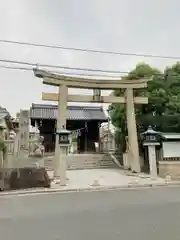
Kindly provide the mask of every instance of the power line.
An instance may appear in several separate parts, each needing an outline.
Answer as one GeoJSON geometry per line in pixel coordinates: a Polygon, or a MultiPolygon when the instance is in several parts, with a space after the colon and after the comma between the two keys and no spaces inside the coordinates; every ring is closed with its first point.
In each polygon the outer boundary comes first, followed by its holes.
{"type": "Polygon", "coordinates": [[[109,70],[99,69],[85,68],[75,67],[61,66],[57,65],[41,64],[35,63],[22,61],[8,60],[4,59],[0,59],[0,62],[13,64],[24,65],[30,66],[38,68],[39,67],[52,68],[56,68],[70,70],[86,71],[89,72],[94,72],[111,73],[126,74],[129,73],[125,71],[109,70]]]}
{"type": "Polygon", "coordinates": [[[0,65],[0,68],[14,70],[19,70],[32,71],[33,69],[22,67],[16,67],[6,66],[0,65]]]}
{"type": "Polygon", "coordinates": [[[152,58],[169,59],[180,60],[180,56],[171,56],[159,55],[147,54],[135,53],[119,52],[111,51],[99,50],[93,49],[81,48],[67,47],[56,45],[37,44],[36,43],[24,42],[18,41],[6,40],[0,39],[0,42],[3,43],[12,44],[25,45],[29,46],[38,47],[49,48],[54,49],[69,50],[73,51],[88,52],[102,54],[118,55],[127,56],[141,57],[148,58],[152,58]]]}
{"type": "MultiPolygon", "coordinates": [[[[19,67],[9,66],[3,66],[0,68],[5,68],[21,70],[33,70],[34,66],[36,68],[43,67],[41,68],[51,68],[62,69],[79,71],[90,72],[110,73],[115,74],[129,74],[133,75],[134,74],[133,72],[125,71],[112,70],[98,69],[87,68],[73,67],[63,66],[55,65],[43,64],[28,62],[24,61],[8,60],[4,59],[0,59],[0,62],[13,64],[31,66],[32,68],[19,67]]],[[[101,77],[120,78],[123,76],[115,76],[104,74],[98,75],[83,73],[68,73],[58,72],[56,71],[57,73],[64,74],[76,75],[88,76],[101,77]]],[[[162,73],[155,73],[154,76],[164,76],[164,74],[162,73]]],[[[47,71],[47,69],[42,69],[45,70],[47,71]]],[[[53,72],[55,72],[54,69],[53,72]]],[[[50,71],[49,69],[48,71],[50,71]]]]}
{"type": "MultiPolygon", "coordinates": [[[[117,80],[121,79],[124,75],[125,74],[129,75],[133,75],[134,74],[133,72],[125,71],[118,71],[116,72],[123,75],[113,76],[114,75],[100,74],[78,73],[70,72],[58,71],[54,71],[48,70],[48,71],[48,72],[60,74],[70,76],[79,76],[92,77],[96,78],[99,77],[103,77],[112,79],[113,78],[117,80]]],[[[34,68],[18,67],[2,65],[0,65],[0,68],[4,69],[15,70],[29,71],[33,71],[34,68]]],[[[162,73],[156,73],[152,75],[155,76],[161,76],[166,78],[168,76],[164,76],[164,74],[162,73]]],[[[90,71],[103,71],[103,70],[96,69],[98,70],[92,69],[87,69],[90,71]]],[[[66,67],[69,69],[77,70],[76,68],[72,68],[66,67]]],[[[37,66],[37,64],[33,64],[33,66],[37,66]]],[[[45,66],[43,65],[38,65],[38,67],[41,66],[45,66]]],[[[47,71],[47,70],[43,68],[42,70],[47,71]]],[[[80,69],[84,71],[84,69],[82,68],[80,69]]],[[[61,67],[59,68],[63,68],[65,67],[61,67]]],[[[1,59],[0,61],[1,63],[1,59]]],[[[79,71],[79,68],[78,69],[79,71]]]]}
{"type": "MultiPolygon", "coordinates": [[[[123,76],[115,76],[104,74],[95,74],[97,75],[92,74],[78,73],[73,73],[58,71],[52,73],[64,74],[62,75],[78,76],[97,77],[105,77],[114,78],[118,79],[122,77],[123,76]]],[[[17,67],[10,66],[0,65],[0,68],[4,69],[17,70],[29,71],[33,71],[33,68],[17,67]]],[[[127,71],[126,73],[128,73],[127,71]]]]}

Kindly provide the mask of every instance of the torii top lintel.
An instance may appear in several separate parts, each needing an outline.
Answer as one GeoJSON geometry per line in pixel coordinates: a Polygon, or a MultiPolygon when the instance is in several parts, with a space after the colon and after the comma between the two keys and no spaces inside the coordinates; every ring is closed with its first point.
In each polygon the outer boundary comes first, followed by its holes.
{"type": "Polygon", "coordinates": [[[120,80],[100,79],[93,79],[77,77],[74,77],[66,75],[61,75],[38,69],[33,69],[34,73],[35,76],[39,78],[43,78],[43,83],[49,85],[57,86],[62,85],[66,85],[71,88],[78,88],[99,89],[104,89],[108,90],[124,88],[129,88],[133,89],[140,88],[146,88],[147,86],[147,82],[152,80],[151,79],[147,79],[129,80],[120,80]]]}

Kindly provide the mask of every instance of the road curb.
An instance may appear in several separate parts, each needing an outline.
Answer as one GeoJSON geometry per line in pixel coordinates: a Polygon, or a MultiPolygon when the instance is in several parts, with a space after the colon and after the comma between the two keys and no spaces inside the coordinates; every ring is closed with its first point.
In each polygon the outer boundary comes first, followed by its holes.
{"type": "Polygon", "coordinates": [[[10,196],[21,195],[38,194],[59,193],[78,192],[87,192],[98,191],[117,190],[129,189],[146,188],[161,187],[176,186],[180,186],[180,182],[170,182],[166,183],[160,183],[152,184],[154,183],[144,184],[130,184],[119,186],[100,186],[94,187],[80,188],[62,189],[51,189],[53,188],[45,189],[30,189],[26,190],[8,191],[0,192],[0,197],[3,196],[10,196]]]}

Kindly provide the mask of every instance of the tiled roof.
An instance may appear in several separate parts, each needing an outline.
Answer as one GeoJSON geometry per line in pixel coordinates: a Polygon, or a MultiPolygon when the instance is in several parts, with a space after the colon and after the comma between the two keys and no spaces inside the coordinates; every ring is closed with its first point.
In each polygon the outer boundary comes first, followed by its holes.
{"type": "MultiPolygon", "coordinates": [[[[96,107],[78,106],[68,106],[67,113],[67,119],[70,120],[94,120],[107,121],[107,118],[104,112],[102,107],[96,107]]],[[[33,119],[57,119],[58,113],[58,106],[56,105],[52,105],[36,104],[32,104],[32,106],[30,109],[30,118],[33,119]]]]}

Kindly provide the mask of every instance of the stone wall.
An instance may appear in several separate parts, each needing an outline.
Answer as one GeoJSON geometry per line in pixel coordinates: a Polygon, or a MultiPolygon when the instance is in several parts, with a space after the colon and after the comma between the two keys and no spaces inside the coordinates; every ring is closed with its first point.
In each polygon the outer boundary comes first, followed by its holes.
{"type": "Polygon", "coordinates": [[[165,177],[168,175],[170,175],[172,179],[176,180],[180,180],[180,161],[159,161],[159,176],[164,178],[165,177]]]}

